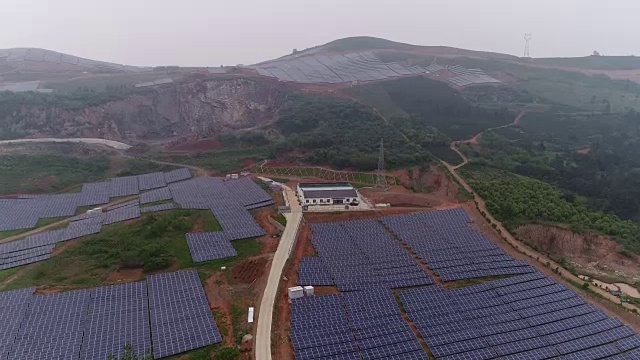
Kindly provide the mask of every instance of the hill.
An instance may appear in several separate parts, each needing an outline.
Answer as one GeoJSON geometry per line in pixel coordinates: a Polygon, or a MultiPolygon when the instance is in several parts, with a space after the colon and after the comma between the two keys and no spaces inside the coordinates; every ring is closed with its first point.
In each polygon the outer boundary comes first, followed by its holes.
{"type": "Polygon", "coordinates": [[[136,73],[150,70],[150,68],[131,66],[118,64],[95,60],[92,60],[54,51],[36,48],[13,48],[11,49],[0,49],[0,69],[3,72],[12,71],[30,71],[46,73],[49,72],[79,72],[86,71],[96,73],[110,73],[114,72],[129,73],[136,73]]]}

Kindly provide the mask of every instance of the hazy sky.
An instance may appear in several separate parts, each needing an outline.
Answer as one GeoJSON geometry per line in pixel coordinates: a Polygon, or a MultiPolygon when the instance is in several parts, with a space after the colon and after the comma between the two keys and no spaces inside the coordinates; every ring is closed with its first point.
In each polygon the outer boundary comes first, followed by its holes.
{"type": "Polygon", "coordinates": [[[367,35],[420,45],[444,45],[469,49],[494,51],[522,56],[525,32],[532,32],[531,55],[535,57],[588,55],[595,49],[606,55],[640,55],[640,24],[637,20],[640,13],[640,0],[538,0],[534,1],[500,0],[234,0],[1,0],[0,25],[0,48],[25,47],[39,47],[93,59],[135,65],[187,65],[210,66],[255,63],[290,53],[293,48],[302,49],[347,36],[367,35]]]}

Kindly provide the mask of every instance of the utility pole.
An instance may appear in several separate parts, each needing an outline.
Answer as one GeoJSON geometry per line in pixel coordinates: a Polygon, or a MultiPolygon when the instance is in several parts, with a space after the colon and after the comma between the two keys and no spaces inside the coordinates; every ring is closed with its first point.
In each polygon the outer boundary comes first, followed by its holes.
{"type": "Polygon", "coordinates": [[[530,33],[525,33],[524,37],[525,41],[525,45],[524,56],[526,58],[530,58],[530,41],[532,38],[532,34],[530,33]]]}

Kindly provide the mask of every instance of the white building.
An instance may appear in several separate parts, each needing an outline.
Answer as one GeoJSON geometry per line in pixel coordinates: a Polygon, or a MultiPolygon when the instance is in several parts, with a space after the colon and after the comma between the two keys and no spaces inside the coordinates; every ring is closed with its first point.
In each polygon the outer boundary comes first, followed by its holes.
{"type": "Polygon", "coordinates": [[[297,192],[302,205],[324,205],[347,204],[355,204],[359,203],[358,194],[355,188],[351,185],[347,183],[300,183],[297,187],[297,192]]]}

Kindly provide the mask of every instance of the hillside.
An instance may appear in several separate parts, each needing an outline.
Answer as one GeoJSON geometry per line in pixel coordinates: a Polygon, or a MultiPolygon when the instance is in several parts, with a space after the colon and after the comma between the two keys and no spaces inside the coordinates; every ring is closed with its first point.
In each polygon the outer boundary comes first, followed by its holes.
{"type": "Polygon", "coordinates": [[[239,78],[229,80],[207,81],[196,81],[169,85],[146,90],[135,91],[124,88],[110,88],[106,91],[98,92],[89,91],[63,94],[0,93],[0,138],[6,139],[25,137],[95,137],[130,142],[164,139],[180,136],[202,137],[225,132],[250,128],[270,122],[282,101],[283,90],[267,83],[239,78]]]}
{"type": "Polygon", "coordinates": [[[72,55],[44,49],[34,48],[13,48],[11,49],[0,49],[0,72],[4,73],[13,71],[50,73],[51,72],[78,72],[107,73],[137,73],[150,70],[150,68],[131,66],[87,59],[72,55]]]}

